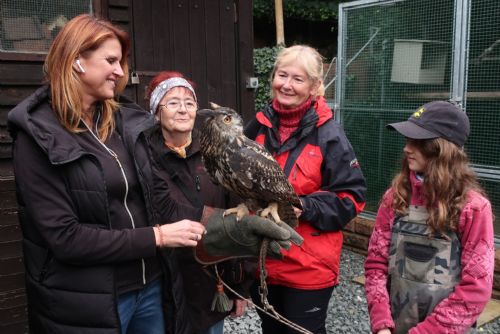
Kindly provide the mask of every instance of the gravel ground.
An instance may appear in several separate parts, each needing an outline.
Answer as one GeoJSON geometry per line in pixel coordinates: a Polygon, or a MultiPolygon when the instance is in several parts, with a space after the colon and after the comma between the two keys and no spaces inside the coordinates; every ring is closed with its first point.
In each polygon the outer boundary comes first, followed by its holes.
{"type": "MultiPolygon", "coordinates": [[[[327,333],[340,333],[353,334],[370,333],[369,326],[369,320],[363,286],[351,280],[363,274],[363,268],[364,256],[347,250],[343,250],[341,261],[341,272],[340,283],[334,291],[330,302],[326,325],[327,333]]],[[[249,309],[244,316],[236,319],[227,318],[225,322],[224,329],[224,334],[253,334],[261,333],[260,323],[260,319],[254,309],[249,309]]],[[[494,321],[489,323],[478,329],[477,333],[492,334],[496,334],[500,333],[500,317],[494,321]]]]}

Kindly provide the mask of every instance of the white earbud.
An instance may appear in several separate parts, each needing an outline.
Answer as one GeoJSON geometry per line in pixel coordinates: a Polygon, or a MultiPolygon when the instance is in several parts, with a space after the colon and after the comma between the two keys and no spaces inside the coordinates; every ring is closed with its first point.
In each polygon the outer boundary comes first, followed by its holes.
{"type": "Polygon", "coordinates": [[[76,59],[76,64],[80,70],[82,72],[80,73],[85,73],[85,71],[81,64],[79,59],[76,59]]]}

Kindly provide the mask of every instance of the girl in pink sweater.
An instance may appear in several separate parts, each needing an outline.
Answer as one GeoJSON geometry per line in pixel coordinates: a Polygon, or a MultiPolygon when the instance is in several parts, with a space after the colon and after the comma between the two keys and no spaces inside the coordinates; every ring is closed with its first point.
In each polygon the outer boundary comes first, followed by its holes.
{"type": "Polygon", "coordinates": [[[469,121],[465,113],[455,104],[445,101],[435,101],[426,104],[417,110],[407,121],[389,124],[388,128],[397,131],[407,138],[401,170],[392,181],[392,185],[383,196],[378,212],[365,263],[366,294],[373,333],[383,334],[396,333],[467,333],[476,321],[491,296],[494,262],[493,227],[491,205],[478,183],[463,147],[469,133],[469,121]]]}

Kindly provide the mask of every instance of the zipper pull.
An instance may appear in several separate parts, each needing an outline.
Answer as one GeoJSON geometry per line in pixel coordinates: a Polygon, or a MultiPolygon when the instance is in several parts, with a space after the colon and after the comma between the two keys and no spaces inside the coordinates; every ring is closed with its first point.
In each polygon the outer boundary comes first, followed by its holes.
{"type": "Polygon", "coordinates": [[[200,180],[198,174],[195,178],[195,182],[197,191],[200,191],[201,189],[200,180]]]}

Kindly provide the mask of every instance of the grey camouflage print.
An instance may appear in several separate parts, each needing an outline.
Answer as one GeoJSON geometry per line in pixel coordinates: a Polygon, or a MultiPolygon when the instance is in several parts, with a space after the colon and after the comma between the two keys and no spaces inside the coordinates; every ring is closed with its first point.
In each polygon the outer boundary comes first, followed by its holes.
{"type": "Polygon", "coordinates": [[[399,334],[404,333],[424,320],[433,310],[436,305],[453,291],[453,287],[459,282],[461,276],[460,253],[460,242],[455,232],[449,232],[443,235],[434,235],[426,224],[428,214],[425,207],[411,206],[406,216],[396,217],[392,230],[389,260],[389,273],[391,309],[396,328],[395,333],[399,334]]]}

